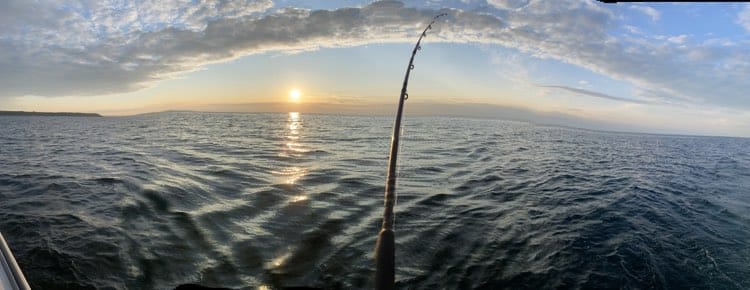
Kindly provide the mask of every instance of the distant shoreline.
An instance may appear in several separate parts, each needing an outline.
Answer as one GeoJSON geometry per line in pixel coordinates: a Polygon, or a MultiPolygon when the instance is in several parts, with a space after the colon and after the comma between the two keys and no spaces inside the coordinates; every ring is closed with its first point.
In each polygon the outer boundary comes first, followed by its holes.
{"type": "Polygon", "coordinates": [[[86,113],[64,112],[37,112],[15,111],[0,111],[0,116],[56,116],[79,117],[101,117],[101,115],[97,113],[86,113]]]}

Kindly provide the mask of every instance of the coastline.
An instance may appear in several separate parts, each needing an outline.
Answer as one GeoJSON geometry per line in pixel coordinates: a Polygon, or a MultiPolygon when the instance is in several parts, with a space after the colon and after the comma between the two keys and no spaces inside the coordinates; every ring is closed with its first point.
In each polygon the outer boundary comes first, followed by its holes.
{"type": "Polygon", "coordinates": [[[15,111],[0,111],[0,116],[56,116],[79,117],[103,117],[97,113],[86,113],[64,112],[37,112],[15,111]]]}

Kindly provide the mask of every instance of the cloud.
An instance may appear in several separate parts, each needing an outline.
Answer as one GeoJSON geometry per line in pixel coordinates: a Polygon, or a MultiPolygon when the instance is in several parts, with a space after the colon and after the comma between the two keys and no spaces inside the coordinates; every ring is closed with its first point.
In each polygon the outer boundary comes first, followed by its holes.
{"type": "Polygon", "coordinates": [[[500,9],[515,9],[523,7],[529,4],[531,0],[487,0],[487,3],[490,5],[500,9]]]}
{"type": "Polygon", "coordinates": [[[170,74],[198,69],[187,60],[203,58],[207,52],[199,52],[195,55],[174,55],[170,47],[183,49],[187,46],[202,42],[194,37],[202,33],[218,19],[225,21],[249,18],[271,8],[274,4],[269,0],[223,1],[181,1],[177,0],[133,2],[107,1],[64,1],[34,2],[11,0],[0,2],[0,62],[0,96],[37,95],[49,96],[68,95],[93,95],[129,91],[141,88],[154,81],[167,78],[170,74]]]}
{"type": "MultiPolygon", "coordinates": [[[[379,1],[361,8],[343,8],[331,11],[288,8],[264,15],[256,15],[271,6],[269,1],[249,1],[242,9],[214,4],[223,2],[205,1],[196,7],[177,5],[176,1],[138,6],[130,3],[104,8],[100,6],[64,8],[52,5],[41,9],[47,14],[65,15],[55,22],[34,24],[32,30],[39,32],[30,37],[22,31],[28,28],[24,19],[6,29],[0,39],[0,50],[5,51],[0,57],[0,84],[2,96],[33,95],[53,96],[62,95],[95,95],[136,90],[181,73],[198,69],[206,64],[230,60],[241,56],[269,51],[297,51],[318,49],[322,47],[345,47],[377,42],[413,41],[414,32],[429,22],[437,12],[404,7],[403,3],[395,1],[379,1]]],[[[500,19],[487,15],[453,10],[451,20],[456,27],[442,30],[442,38],[461,42],[476,41],[485,34],[493,34],[493,29],[501,29],[505,26],[500,19]]]]}
{"type": "Polygon", "coordinates": [[[648,16],[653,20],[651,21],[657,21],[661,18],[661,13],[657,10],[651,7],[639,5],[631,5],[630,8],[639,11],[648,16]]]}
{"type": "Polygon", "coordinates": [[[738,14],[737,17],[736,22],[740,25],[748,32],[750,32],[750,5],[746,5],[738,14]]]}
{"type": "Polygon", "coordinates": [[[27,95],[57,96],[66,95],[95,95],[136,90],[182,73],[196,70],[210,63],[221,62],[247,55],[271,51],[293,52],[332,47],[346,47],[374,43],[413,42],[415,34],[437,13],[446,12],[451,14],[435,26],[428,41],[493,44],[515,49],[533,57],[557,60],[633,84],[641,99],[657,103],[680,102],[699,105],[750,108],[750,101],[745,94],[750,91],[750,49],[740,45],[732,46],[705,43],[686,46],[686,36],[661,39],[614,37],[609,30],[615,25],[616,16],[607,6],[590,1],[561,0],[493,1],[495,8],[474,10],[414,8],[397,1],[377,1],[364,6],[329,10],[312,10],[278,7],[269,1],[246,1],[240,6],[227,1],[175,1],[115,4],[94,1],[52,2],[2,1],[0,7],[0,97],[27,95]]]}
{"type": "Polygon", "coordinates": [[[592,91],[578,88],[574,88],[566,86],[556,85],[538,85],[538,87],[547,88],[551,88],[563,90],[574,93],[599,98],[617,101],[624,102],[640,104],[655,104],[654,102],[648,101],[631,99],[619,97],[597,92],[592,91]]]}
{"type": "Polygon", "coordinates": [[[624,25],[623,28],[629,32],[629,33],[637,35],[643,35],[644,33],[638,28],[634,26],[630,25],[624,25]]]}
{"type": "Polygon", "coordinates": [[[667,38],[668,41],[677,44],[684,44],[686,41],[688,37],[687,35],[683,34],[676,36],[671,36],[667,38]]]}

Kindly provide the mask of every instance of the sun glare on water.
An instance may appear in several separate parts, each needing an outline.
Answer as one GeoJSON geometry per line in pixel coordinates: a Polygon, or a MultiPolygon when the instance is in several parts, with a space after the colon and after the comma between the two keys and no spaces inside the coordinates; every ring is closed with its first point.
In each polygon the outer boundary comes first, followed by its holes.
{"type": "Polygon", "coordinates": [[[289,97],[291,102],[297,103],[300,102],[301,96],[302,94],[300,90],[298,89],[292,89],[289,93],[289,97]]]}

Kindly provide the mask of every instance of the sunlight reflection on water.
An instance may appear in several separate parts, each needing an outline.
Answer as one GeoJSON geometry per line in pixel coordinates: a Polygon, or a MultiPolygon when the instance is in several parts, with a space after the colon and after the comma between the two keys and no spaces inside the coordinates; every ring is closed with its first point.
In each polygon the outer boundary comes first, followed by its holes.
{"type": "MultiPolygon", "coordinates": [[[[300,154],[308,151],[301,148],[305,147],[300,142],[300,137],[303,126],[303,121],[299,112],[290,112],[288,115],[284,139],[288,140],[280,151],[279,156],[291,158],[300,157],[300,154]]],[[[277,171],[273,171],[273,173],[282,177],[283,183],[292,185],[298,180],[306,175],[308,169],[303,167],[293,164],[283,167],[277,171]]],[[[293,159],[290,163],[295,163],[293,159]]]]}
{"type": "MultiPolygon", "coordinates": [[[[282,149],[280,155],[287,157],[300,157],[300,154],[308,151],[300,148],[304,147],[300,142],[300,134],[303,128],[303,121],[299,112],[290,112],[287,121],[287,131],[284,138],[288,140],[285,144],[285,148],[282,149]]],[[[301,178],[305,176],[309,169],[295,165],[284,166],[280,171],[276,171],[275,174],[281,175],[285,184],[293,185],[301,178]]],[[[306,199],[306,196],[294,196],[291,201],[298,201],[306,199]]],[[[294,164],[294,160],[291,160],[294,164]]]]}

